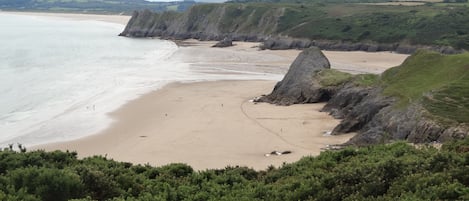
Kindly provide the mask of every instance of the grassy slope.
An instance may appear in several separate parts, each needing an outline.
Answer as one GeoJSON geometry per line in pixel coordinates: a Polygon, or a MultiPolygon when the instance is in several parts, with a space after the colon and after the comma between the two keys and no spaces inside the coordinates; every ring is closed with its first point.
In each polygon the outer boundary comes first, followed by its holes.
{"type": "Polygon", "coordinates": [[[469,48],[469,35],[467,34],[469,27],[465,22],[469,20],[469,13],[467,8],[451,8],[431,6],[381,6],[349,4],[331,4],[322,6],[312,5],[301,7],[287,9],[286,15],[281,22],[284,28],[279,30],[279,32],[295,37],[301,37],[315,39],[319,39],[342,40],[355,42],[362,41],[371,41],[383,43],[387,43],[402,42],[412,44],[417,44],[450,45],[459,48],[469,48]]]}
{"type": "Polygon", "coordinates": [[[237,28],[242,25],[245,31],[255,28],[264,14],[272,15],[276,14],[268,11],[283,9],[283,16],[279,19],[276,29],[263,34],[267,35],[271,33],[300,38],[338,40],[356,42],[400,43],[409,44],[440,45],[450,45],[457,48],[469,48],[469,22],[469,9],[462,6],[436,6],[432,5],[416,6],[394,6],[351,4],[347,3],[337,4],[305,3],[306,4],[292,3],[228,3],[215,5],[199,5],[199,10],[223,6],[226,10],[221,21],[221,30],[229,31],[237,28]]]}
{"type": "Polygon", "coordinates": [[[356,85],[359,86],[368,87],[375,86],[378,82],[379,84],[379,75],[373,74],[364,74],[354,75],[336,70],[334,69],[327,69],[319,72],[316,76],[316,77],[319,81],[319,82],[323,87],[338,86],[346,82],[351,81],[356,85]]]}
{"type": "Polygon", "coordinates": [[[420,51],[409,58],[399,67],[393,68],[383,73],[382,79],[382,83],[385,87],[384,92],[386,95],[395,96],[400,98],[399,105],[404,106],[414,102],[421,102],[426,109],[433,115],[444,118],[454,120],[460,123],[469,123],[469,53],[454,55],[442,55],[432,52],[420,51]]]}
{"type": "Polygon", "coordinates": [[[410,57],[401,65],[390,69],[384,72],[381,76],[369,74],[353,75],[335,70],[331,69],[321,71],[316,76],[322,86],[338,86],[346,82],[351,81],[359,86],[383,86],[385,95],[399,98],[397,107],[404,108],[411,104],[416,103],[422,104],[425,109],[435,118],[441,122],[446,122],[469,123],[469,53],[453,55],[443,55],[433,52],[421,50],[410,57]]]}

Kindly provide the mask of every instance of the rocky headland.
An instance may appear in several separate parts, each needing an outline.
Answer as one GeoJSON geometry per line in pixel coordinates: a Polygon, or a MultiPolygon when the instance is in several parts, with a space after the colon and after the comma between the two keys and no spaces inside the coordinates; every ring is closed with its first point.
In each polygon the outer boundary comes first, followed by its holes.
{"type": "Polygon", "coordinates": [[[462,51],[449,46],[441,45],[424,45],[403,43],[399,41],[386,43],[367,40],[353,42],[339,39],[335,40],[317,38],[315,39],[293,36],[289,36],[284,33],[279,31],[282,21],[285,17],[286,8],[280,7],[273,7],[269,9],[251,8],[248,6],[237,6],[221,4],[217,5],[194,6],[184,13],[167,12],[161,13],[154,13],[148,10],[136,11],[133,13],[132,17],[120,36],[133,37],[159,37],[165,39],[179,40],[188,39],[196,39],[204,41],[222,41],[227,38],[235,41],[262,42],[261,49],[270,49],[274,50],[287,49],[305,49],[314,46],[324,50],[353,51],[365,51],[369,52],[386,51],[393,51],[398,53],[409,54],[414,52],[418,49],[425,49],[447,54],[461,53],[462,51]]]}
{"type": "Polygon", "coordinates": [[[292,64],[289,69],[283,80],[277,83],[272,93],[266,96],[260,97],[260,101],[283,105],[288,105],[302,103],[308,103],[324,101],[330,98],[328,92],[323,88],[321,86],[317,79],[313,76],[323,69],[330,69],[330,63],[318,47],[311,47],[301,52],[292,64]]]}
{"type": "Polygon", "coordinates": [[[328,112],[334,117],[342,120],[340,124],[333,129],[332,134],[337,135],[357,131],[357,135],[345,144],[364,145],[389,142],[395,140],[405,140],[415,143],[442,142],[451,139],[461,139],[469,134],[469,105],[467,104],[469,88],[466,83],[469,79],[469,73],[464,65],[429,67],[426,60],[438,58],[434,61],[436,65],[456,59],[469,61],[469,55],[463,54],[450,57],[431,52],[420,51],[408,58],[401,66],[393,68],[380,75],[350,75],[329,69],[328,60],[319,49],[314,47],[305,50],[299,55],[282,81],[277,83],[271,94],[261,97],[258,101],[282,105],[305,103],[328,102],[321,111],[328,112]],[[438,84],[416,92],[417,96],[407,95],[420,89],[419,83],[414,82],[419,73],[424,74],[421,78],[421,83],[430,82],[438,84]],[[425,77],[425,74],[444,73],[447,78],[436,78],[432,76],[425,77]],[[451,75],[456,77],[459,81],[452,81],[451,75]],[[404,87],[395,86],[404,83],[404,87]],[[406,100],[406,98],[415,98],[415,100],[406,100]],[[460,113],[452,116],[451,112],[460,113]],[[398,87],[397,93],[393,88],[398,87]]]}
{"type": "Polygon", "coordinates": [[[232,45],[232,41],[262,42],[261,49],[281,50],[286,49],[305,49],[294,62],[283,80],[278,83],[271,94],[260,98],[261,101],[282,105],[305,103],[328,102],[323,111],[343,120],[331,133],[335,135],[352,132],[359,133],[347,143],[361,145],[400,140],[406,140],[417,143],[441,141],[466,136],[468,132],[469,98],[465,94],[469,94],[469,87],[463,82],[468,80],[467,67],[455,62],[462,60],[469,64],[469,57],[463,50],[443,45],[408,44],[401,41],[382,43],[365,40],[354,42],[348,40],[312,39],[297,36],[299,32],[295,30],[302,24],[286,29],[285,21],[291,14],[287,7],[275,6],[265,10],[258,6],[239,4],[220,4],[196,6],[183,13],[167,12],[157,14],[147,10],[135,12],[124,30],[120,35],[128,37],[157,37],[176,40],[189,39],[220,41],[216,46],[221,47],[232,45]],[[380,75],[352,75],[332,70],[327,59],[319,49],[328,50],[357,51],[375,52],[380,51],[391,51],[408,54],[415,53],[399,67],[393,68],[380,75]],[[434,76],[442,73],[450,75],[441,77],[434,76]],[[438,53],[453,55],[446,57],[438,53]],[[463,81],[454,83],[454,79],[463,81]],[[293,36],[286,34],[291,32],[293,36]],[[436,59],[434,62],[427,62],[436,59]]]}

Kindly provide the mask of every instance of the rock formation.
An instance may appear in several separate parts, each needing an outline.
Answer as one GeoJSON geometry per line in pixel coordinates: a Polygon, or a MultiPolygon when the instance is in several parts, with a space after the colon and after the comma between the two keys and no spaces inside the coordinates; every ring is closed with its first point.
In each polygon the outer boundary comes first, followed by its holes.
{"type": "Polygon", "coordinates": [[[406,45],[397,43],[387,44],[381,44],[370,42],[350,42],[346,41],[316,40],[284,37],[281,33],[277,33],[278,24],[285,11],[285,8],[273,8],[270,10],[252,8],[248,9],[244,6],[239,6],[219,4],[221,5],[213,5],[195,6],[183,13],[168,12],[160,13],[154,13],[148,10],[139,11],[135,11],[126,27],[119,35],[130,37],[160,37],[166,39],[173,39],[180,40],[187,39],[210,40],[219,41],[229,37],[233,41],[239,41],[262,42],[261,49],[270,49],[274,50],[285,49],[304,49],[314,46],[324,50],[359,51],[377,52],[378,51],[394,51],[398,53],[409,54],[414,52],[418,49],[427,49],[447,54],[453,54],[462,52],[447,46],[428,46],[406,45]],[[233,17],[230,13],[244,13],[244,16],[258,16],[258,19],[246,19],[233,17]]]}
{"type": "Polygon", "coordinates": [[[462,124],[454,126],[444,126],[432,119],[425,117],[425,109],[419,104],[414,104],[406,108],[395,108],[396,99],[382,95],[382,88],[358,87],[352,83],[347,83],[341,87],[326,104],[322,111],[328,112],[336,118],[342,119],[339,125],[334,128],[331,135],[338,135],[351,132],[358,132],[347,144],[364,145],[388,142],[392,140],[405,140],[416,143],[440,142],[452,139],[459,139],[463,138],[469,134],[469,129],[462,124]]]}
{"type": "Polygon", "coordinates": [[[228,47],[233,46],[232,40],[229,38],[224,38],[224,39],[218,42],[214,45],[211,47],[219,47],[223,48],[224,47],[228,47]]]}
{"type": "Polygon", "coordinates": [[[191,8],[186,12],[182,13],[169,12],[161,13],[153,13],[148,10],[134,12],[131,19],[124,30],[120,35],[130,37],[161,37],[167,39],[187,39],[191,38],[201,40],[214,40],[218,41],[226,38],[230,38],[235,41],[262,41],[268,37],[264,36],[273,32],[277,25],[278,20],[282,15],[283,9],[279,8],[263,10],[253,10],[252,13],[256,13],[259,17],[253,27],[252,21],[236,21],[233,16],[229,16],[229,13],[242,11],[244,7],[237,8],[230,5],[206,5],[204,6],[195,6],[191,8]]]}
{"type": "Polygon", "coordinates": [[[178,40],[187,39],[210,40],[219,41],[229,37],[233,41],[239,41],[262,42],[261,49],[270,49],[274,50],[285,49],[303,49],[315,46],[325,50],[356,51],[366,51],[370,52],[385,51],[393,51],[399,53],[409,54],[414,52],[418,49],[426,49],[435,51],[446,54],[453,54],[462,52],[451,47],[445,46],[438,46],[408,45],[396,43],[386,44],[381,44],[370,42],[352,42],[337,40],[315,40],[284,37],[283,34],[277,32],[278,24],[285,12],[284,8],[277,7],[270,9],[248,9],[244,6],[237,7],[232,5],[213,5],[195,6],[183,13],[168,12],[160,13],[154,13],[148,10],[134,12],[130,20],[120,36],[133,37],[160,37],[166,39],[174,39],[178,40]],[[258,16],[259,18],[254,20],[250,19],[237,18],[232,14],[246,12],[244,16],[258,16]]]}
{"type": "Polygon", "coordinates": [[[292,64],[289,70],[283,79],[283,80],[277,83],[271,94],[261,97],[259,101],[272,103],[282,105],[288,105],[300,103],[310,103],[328,100],[327,93],[320,85],[314,78],[315,74],[324,69],[330,69],[330,63],[318,47],[311,47],[303,51],[302,51],[292,64]]]}
{"type": "MultiPolygon", "coordinates": [[[[322,111],[328,112],[334,117],[342,120],[333,130],[331,134],[336,135],[353,132],[358,133],[347,144],[364,145],[388,142],[394,140],[405,140],[416,143],[440,142],[452,139],[460,139],[469,135],[469,127],[467,123],[454,121],[450,124],[438,122],[438,118],[432,118],[428,110],[423,106],[421,101],[415,101],[404,107],[395,107],[399,100],[398,98],[384,95],[384,86],[379,84],[369,85],[361,85],[352,78],[338,85],[330,86],[324,86],[321,81],[321,73],[329,70],[329,62],[317,47],[313,47],[303,51],[295,60],[282,81],[278,82],[271,94],[261,97],[257,101],[267,102],[282,105],[287,105],[300,103],[327,102],[322,111]]],[[[416,62],[415,58],[409,58],[407,62],[416,62]]],[[[419,73],[419,71],[412,71],[412,73],[419,73]]],[[[445,121],[453,121],[449,119],[445,121]]]]}
{"type": "Polygon", "coordinates": [[[412,45],[414,46],[407,45],[397,44],[399,43],[391,44],[384,44],[357,42],[354,43],[350,42],[337,41],[323,40],[314,40],[294,38],[278,37],[272,37],[265,39],[260,47],[262,49],[280,50],[291,49],[304,49],[309,47],[314,46],[318,47],[323,50],[340,51],[361,51],[372,52],[387,51],[391,51],[402,54],[409,54],[413,53],[419,49],[425,49],[446,54],[455,54],[463,52],[462,50],[457,50],[451,47],[445,46],[434,46],[412,45]]]}

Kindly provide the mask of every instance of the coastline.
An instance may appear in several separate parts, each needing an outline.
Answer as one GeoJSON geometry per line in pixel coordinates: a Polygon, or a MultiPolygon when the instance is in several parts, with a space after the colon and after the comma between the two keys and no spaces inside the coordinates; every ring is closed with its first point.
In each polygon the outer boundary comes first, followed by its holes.
{"type": "Polygon", "coordinates": [[[50,17],[56,17],[69,19],[74,20],[87,20],[100,21],[104,22],[120,24],[125,26],[130,19],[131,17],[132,16],[120,15],[89,14],[73,13],[61,13],[39,12],[32,12],[10,11],[0,11],[0,13],[10,14],[17,15],[33,16],[50,17]]]}
{"type": "Polygon", "coordinates": [[[170,84],[160,90],[147,94],[136,100],[128,103],[116,111],[110,114],[116,121],[111,127],[97,134],[77,140],[68,142],[49,144],[38,148],[50,151],[59,149],[78,151],[80,158],[98,154],[121,161],[127,161],[140,164],[149,164],[158,166],[178,162],[186,163],[198,170],[214,168],[223,168],[229,165],[247,166],[259,170],[265,169],[270,165],[279,166],[286,162],[293,162],[299,160],[302,156],[316,155],[329,144],[339,144],[348,140],[353,134],[337,136],[324,136],[324,131],[329,131],[340,121],[319,110],[325,104],[309,104],[284,107],[263,103],[258,104],[248,101],[260,93],[268,93],[275,82],[271,81],[212,81],[214,82],[178,83],[170,84]],[[291,154],[278,156],[264,156],[273,151],[291,151],[291,154]]]}
{"type": "MultiPolygon", "coordinates": [[[[228,165],[240,165],[262,170],[270,165],[279,166],[286,162],[294,162],[305,156],[316,155],[329,144],[338,144],[346,142],[354,134],[338,136],[323,136],[324,132],[332,130],[340,121],[320,111],[323,104],[296,105],[285,107],[266,104],[255,104],[248,101],[259,95],[270,93],[275,83],[275,79],[270,81],[253,81],[253,77],[243,81],[218,81],[225,77],[241,78],[246,71],[262,74],[284,74],[300,50],[282,50],[278,51],[268,50],[259,51],[256,47],[259,43],[237,42],[235,46],[227,48],[210,48],[214,41],[192,41],[190,46],[181,46],[171,58],[189,64],[191,70],[207,77],[214,76],[209,82],[181,83],[172,83],[159,90],[144,95],[128,103],[109,115],[116,121],[103,131],[81,139],[38,146],[33,149],[78,151],[79,157],[102,155],[118,160],[141,164],[161,165],[177,162],[187,163],[198,170],[210,168],[223,168],[228,165]],[[274,151],[292,151],[292,154],[267,157],[263,155],[274,151]]],[[[354,72],[367,72],[381,71],[399,64],[407,56],[389,53],[341,52],[324,52],[330,58],[334,68],[340,68],[354,72]],[[346,63],[348,59],[351,62],[344,66],[336,65],[346,63]],[[387,61],[382,58],[392,58],[387,61]],[[392,56],[397,56],[400,60],[392,56]]]]}
{"type": "MultiPolygon", "coordinates": [[[[185,84],[177,83],[170,84],[162,89],[149,93],[129,102],[109,115],[115,121],[105,130],[77,140],[34,146],[33,149],[78,151],[80,157],[96,155],[104,155],[117,160],[143,164],[160,165],[175,162],[187,163],[199,170],[210,168],[222,168],[228,165],[241,165],[265,170],[269,165],[279,166],[285,162],[298,161],[302,156],[317,155],[327,144],[339,144],[348,140],[354,134],[341,136],[323,136],[323,132],[331,130],[339,122],[326,114],[318,112],[323,104],[298,105],[283,107],[265,104],[254,104],[247,101],[252,98],[270,92],[275,84],[287,71],[289,66],[301,50],[258,50],[259,43],[245,42],[235,42],[235,46],[226,48],[209,48],[217,41],[205,41],[185,40],[191,45],[181,46],[169,59],[189,64],[190,71],[201,75],[196,81],[212,81],[185,84]],[[292,154],[266,157],[265,154],[274,151],[292,151],[292,154]],[[229,79],[251,81],[214,81],[229,79]],[[161,111],[169,109],[173,112],[165,112],[164,118],[161,111]],[[252,81],[265,78],[272,81],[252,81]]],[[[377,53],[324,51],[333,68],[352,73],[381,73],[387,68],[399,65],[408,55],[381,52],[377,53]]],[[[115,20],[95,18],[103,15],[73,14],[39,13],[53,17],[64,17],[76,20],[94,20],[110,22],[115,20]]],[[[117,16],[125,26],[125,20],[117,16]]],[[[28,13],[34,16],[38,13],[28,13]]]]}

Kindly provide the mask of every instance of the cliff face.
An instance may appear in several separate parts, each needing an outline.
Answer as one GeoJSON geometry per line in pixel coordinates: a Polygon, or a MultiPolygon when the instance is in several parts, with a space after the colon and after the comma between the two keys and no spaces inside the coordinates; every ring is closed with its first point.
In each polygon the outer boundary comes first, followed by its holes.
{"type": "Polygon", "coordinates": [[[340,51],[361,51],[372,52],[387,51],[391,51],[402,54],[411,54],[415,52],[419,49],[424,49],[442,53],[445,54],[455,54],[462,53],[462,50],[457,50],[451,47],[447,46],[406,45],[397,43],[387,44],[383,44],[368,42],[346,42],[342,41],[322,40],[315,40],[294,38],[280,37],[272,37],[265,40],[264,39],[261,49],[281,50],[288,49],[303,49],[308,48],[314,46],[318,47],[323,50],[340,51]]]}
{"type": "Polygon", "coordinates": [[[310,103],[322,101],[329,98],[326,90],[321,88],[320,84],[314,77],[321,70],[330,68],[330,63],[318,47],[312,47],[303,51],[302,51],[292,64],[289,70],[283,79],[283,80],[277,83],[271,94],[264,96],[259,99],[260,101],[283,105],[288,105],[300,103],[310,103]]]}
{"type": "Polygon", "coordinates": [[[373,84],[363,84],[363,75],[347,77],[340,73],[331,73],[328,61],[318,48],[310,48],[305,50],[298,56],[281,82],[277,83],[272,93],[259,99],[260,101],[283,105],[328,101],[322,111],[328,112],[334,117],[342,120],[340,124],[333,129],[332,135],[354,132],[358,134],[345,144],[363,145],[387,142],[394,140],[406,140],[417,143],[440,141],[463,138],[469,134],[469,86],[469,72],[464,63],[469,60],[469,54],[449,56],[444,56],[434,53],[421,52],[412,56],[399,67],[386,71],[384,75],[376,76],[373,84]],[[335,80],[342,80],[336,83],[326,82],[325,72],[333,76],[335,80]],[[444,107],[444,111],[433,108],[435,104],[429,104],[433,101],[439,109],[444,107]],[[441,64],[451,64],[452,60],[456,62],[456,65],[445,66],[441,64]],[[445,76],[432,77],[437,72],[445,76]],[[452,110],[460,112],[459,114],[453,114],[452,110]],[[415,100],[409,102],[402,100],[415,100]],[[456,86],[454,90],[451,86],[456,86]]]}
{"type": "Polygon", "coordinates": [[[452,139],[461,139],[469,134],[469,128],[463,124],[444,125],[428,117],[428,112],[419,104],[414,104],[404,108],[396,108],[397,99],[382,95],[383,91],[382,88],[359,87],[352,83],[347,83],[338,90],[327,103],[322,111],[328,112],[336,118],[342,119],[341,123],[332,130],[332,135],[338,135],[351,132],[357,132],[357,135],[345,144],[363,145],[387,142],[394,140],[406,140],[410,142],[417,143],[440,142],[452,139]]]}
{"type": "MultiPolygon", "coordinates": [[[[147,10],[134,12],[132,17],[125,29],[120,35],[130,37],[161,37],[165,39],[180,39],[219,40],[230,38],[235,41],[242,41],[263,42],[262,49],[303,49],[313,46],[326,50],[357,51],[367,51],[371,52],[382,51],[393,51],[407,54],[412,53],[419,49],[427,49],[447,54],[453,54],[463,52],[449,46],[433,44],[428,41],[424,43],[415,42],[409,43],[409,39],[399,37],[389,36],[390,40],[384,40],[380,34],[389,34],[388,26],[380,26],[372,28],[372,33],[363,27],[359,22],[371,20],[370,24],[381,24],[381,18],[371,18],[359,15],[343,16],[344,21],[340,18],[328,16],[327,9],[313,6],[308,8],[297,5],[267,4],[239,4],[229,3],[227,4],[205,4],[192,7],[183,13],[170,12],[156,13],[147,10]],[[346,32],[344,27],[349,27],[346,32]],[[331,21],[332,18],[339,19],[331,21]],[[365,33],[359,34],[362,30],[365,33]]],[[[402,17],[395,17],[402,20],[394,23],[407,25],[407,29],[415,29],[416,25],[406,23],[411,22],[402,17]]],[[[414,37],[415,33],[414,33],[405,37],[414,37]]],[[[400,28],[398,32],[404,31],[400,28]]]]}
{"type": "Polygon", "coordinates": [[[276,29],[279,19],[283,14],[283,8],[273,9],[263,9],[260,7],[253,7],[242,5],[212,5],[196,6],[183,13],[172,13],[168,12],[160,14],[154,13],[148,10],[135,12],[124,30],[120,35],[131,37],[160,37],[174,39],[186,39],[191,38],[203,40],[221,40],[227,37],[239,41],[261,41],[269,34],[273,33],[276,29]]]}

